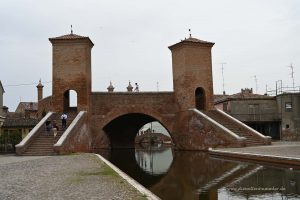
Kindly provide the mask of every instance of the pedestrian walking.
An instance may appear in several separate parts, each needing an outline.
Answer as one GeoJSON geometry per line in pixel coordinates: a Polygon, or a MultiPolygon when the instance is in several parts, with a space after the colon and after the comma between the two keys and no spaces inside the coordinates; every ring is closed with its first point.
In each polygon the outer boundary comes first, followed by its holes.
{"type": "Polygon", "coordinates": [[[53,127],[52,123],[50,122],[52,121],[46,121],[46,134],[49,134],[53,127]]]}
{"type": "Polygon", "coordinates": [[[65,111],[61,116],[62,124],[62,129],[65,129],[66,128],[67,120],[67,115],[65,111]]]}

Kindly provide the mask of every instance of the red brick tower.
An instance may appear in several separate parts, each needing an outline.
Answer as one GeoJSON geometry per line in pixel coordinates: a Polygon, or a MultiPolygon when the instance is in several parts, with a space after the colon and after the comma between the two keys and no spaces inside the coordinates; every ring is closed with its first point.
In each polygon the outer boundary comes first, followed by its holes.
{"type": "Polygon", "coordinates": [[[169,47],[172,53],[173,84],[175,95],[181,111],[191,108],[197,108],[200,110],[206,110],[213,109],[213,89],[212,66],[211,49],[215,43],[204,41],[194,38],[190,37],[184,40],[169,47]]]}
{"type": "Polygon", "coordinates": [[[61,37],[49,38],[49,39],[52,44],[53,58],[52,98],[52,107],[53,111],[58,112],[68,111],[70,99],[69,94],[70,94],[70,90],[74,90],[77,94],[77,111],[86,110],[86,112],[89,108],[89,104],[91,92],[91,50],[94,45],[91,40],[87,37],[80,36],[75,34],[71,31],[71,34],[60,36],[61,37]]]}

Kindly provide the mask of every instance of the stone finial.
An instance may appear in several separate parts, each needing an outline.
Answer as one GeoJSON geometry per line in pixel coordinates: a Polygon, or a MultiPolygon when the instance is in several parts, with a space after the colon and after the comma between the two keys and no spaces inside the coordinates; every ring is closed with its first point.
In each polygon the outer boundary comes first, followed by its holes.
{"type": "Polygon", "coordinates": [[[43,88],[44,87],[41,82],[41,80],[40,78],[38,85],[35,87],[39,88],[43,88]]]}
{"type": "Polygon", "coordinates": [[[128,92],[132,92],[133,90],[133,86],[132,86],[130,81],[129,80],[129,85],[127,86],[127,90],[128,92]]]}
{"type": "Polygon", "coordinates": [[[41,80],[40,78],[38,85],[36,86],[38,91],[37,90],[38,94],[38,100],[39,102],[42,98],[43,100],[43,87],[44,87],[41,82],[41,80]]]}
{"type": "Polygon", "coordinates": [[[107,89],[109,93],[110,92],[113,92],[114,90],[114,88],[111,81],[110,80],[110,84],[107,89]]]}

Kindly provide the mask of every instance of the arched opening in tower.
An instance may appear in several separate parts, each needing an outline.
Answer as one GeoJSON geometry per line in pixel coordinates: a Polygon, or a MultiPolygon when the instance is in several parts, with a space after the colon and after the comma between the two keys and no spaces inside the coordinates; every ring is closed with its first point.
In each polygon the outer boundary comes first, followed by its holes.
{"type": "Polygon", "coordinates": [[[77,92],[74,90],[68,90],[64,92],[64,111],[77,111],[77,92]]]}
{"type": "Polygon", "coordinates": [[[110,145],[112,149],[121,148],[134,148],[138,145],[145,145],[145,143],[149,143],[149,145],[158,144],[162,144],[165,142],[171,145],[172,141],[171,136],[167,128],[156,119],[151,116],[145,114],[139,113],[129,113],[131,114],[126,114],[118,117],[106,125],[103,129],[107,135],[110,141],[110,145]],[[152,123],[152,128],[150,124],[150,123],[152,123]]]}
{"type": "Polygon", "coordinates": [[[195,90],[195,105],[198,110],[205,110],[205,92],[203,88],[199,87],[195,90]]]}

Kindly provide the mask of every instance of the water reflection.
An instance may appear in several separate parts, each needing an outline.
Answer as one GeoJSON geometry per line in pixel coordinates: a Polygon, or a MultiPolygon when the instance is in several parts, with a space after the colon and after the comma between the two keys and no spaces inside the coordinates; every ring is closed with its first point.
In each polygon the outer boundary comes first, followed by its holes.
{"type": "Polygon", "coordinates": [[[210,157],[207,153],[193,151],[191,152],[174,151],[170,148],[167,148],[163,147],[153,147],[144,149],[126,150],[114,150],[110,152],[106,152],[104,156],[126,173],[148,188],[158,196],[163,199],[259,199],[281,199],[300,198],[300,175],[299,171],[279,168],[272,168],[259,165],[255,165],[239,162],[234,162],[210,157]]]}
{"type": "Polygon", "coordinates": [[[161,145],[162,144],[160,144],[154,145],[149,145],[148,147],[144,148],[140,148],[135,150],[135,158],[137,163],[143,171],[152,175],[160,175],[166,173],[169,169],[172,163],[173,159],[173,153],[171,148],[167,148],[161,145]]]}

